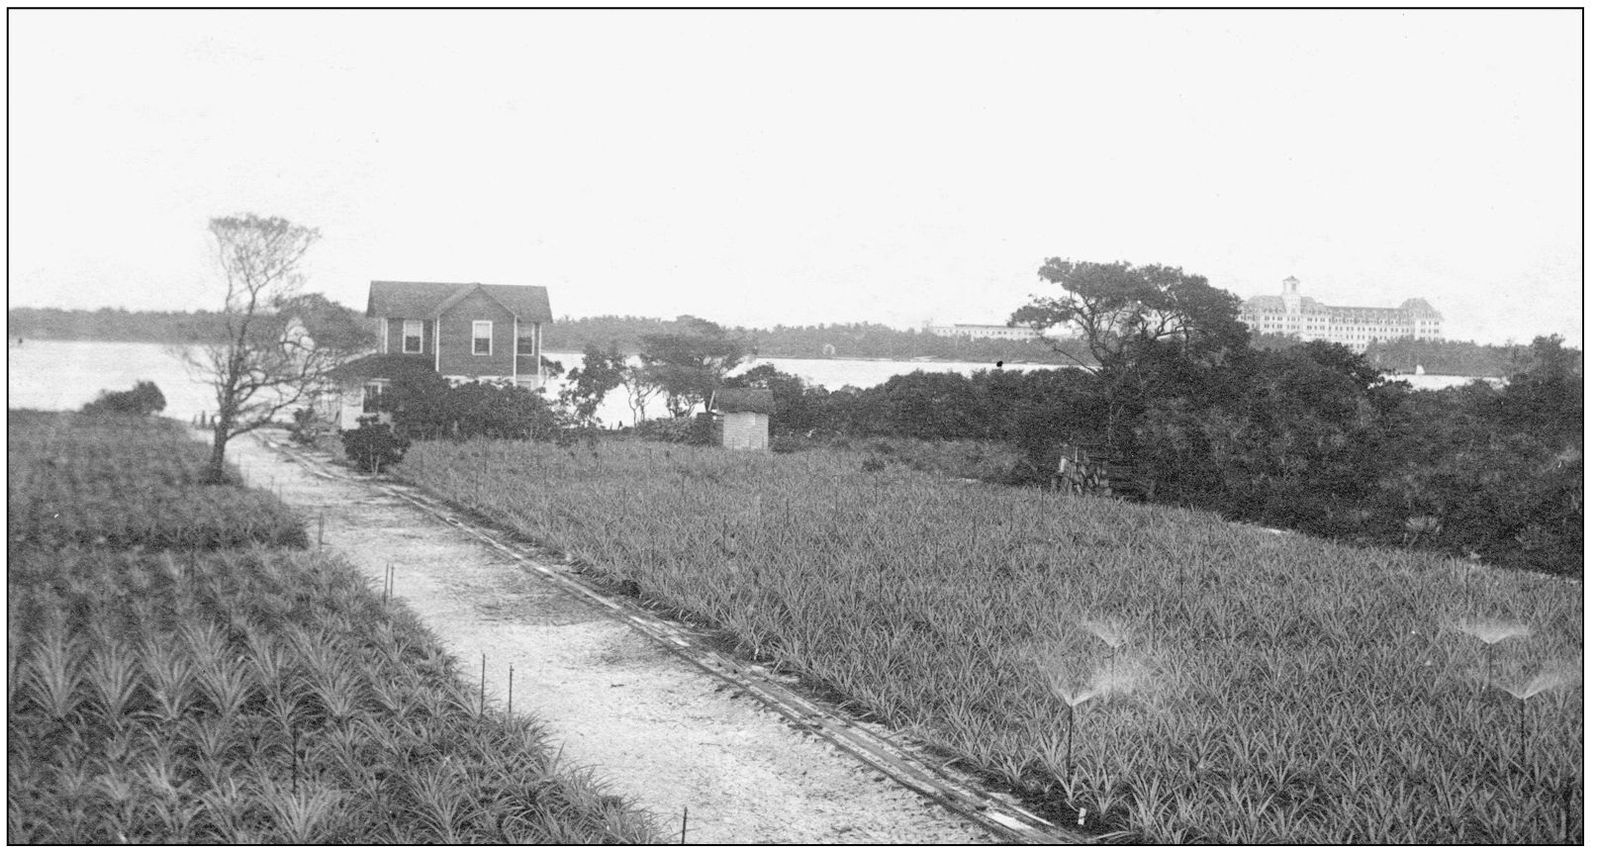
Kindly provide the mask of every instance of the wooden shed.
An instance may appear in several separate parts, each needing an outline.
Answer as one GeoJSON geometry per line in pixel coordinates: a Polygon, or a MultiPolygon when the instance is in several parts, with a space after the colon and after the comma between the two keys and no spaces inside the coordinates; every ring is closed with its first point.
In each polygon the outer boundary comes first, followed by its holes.
{"type": "Polygon", "coordinates": [[[722,446],[731,449],[768,450],[769,419],[774,409],[772,392],[767,389],[719,389],[712,394],[711,410],[721,423],[722,446]]]}

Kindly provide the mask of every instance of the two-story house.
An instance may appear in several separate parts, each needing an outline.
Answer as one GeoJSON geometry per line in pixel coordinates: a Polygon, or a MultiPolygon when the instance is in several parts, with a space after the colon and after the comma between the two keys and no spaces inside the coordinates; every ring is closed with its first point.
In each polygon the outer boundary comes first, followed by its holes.
{"type": "Polygon", "coordinates": [[[553,320],[546,288],[539,286],[428,282],[372,281],[366,313],[377,325],[378,353],[342,365],[334,374],[342,393],[337,420],[340,429],[354,428],[356,416],[373,411],[373,399],[384,387],[408,371],[430,369],[452,382],[484,381],[512,383],[530,389],[542,388],[545,379],[541,365],[543,327],[553,320]]]}

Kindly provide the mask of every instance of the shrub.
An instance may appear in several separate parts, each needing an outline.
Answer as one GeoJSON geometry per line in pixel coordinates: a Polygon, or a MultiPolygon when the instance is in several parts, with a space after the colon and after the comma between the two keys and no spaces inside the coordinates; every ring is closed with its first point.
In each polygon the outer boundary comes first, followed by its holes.
{"type": "Polygon", "coordinates": [[[688,443],[695,445],[708,446],[720,444],[721,440],[721,430],[720,425],[711,414],[702,412],[693,416],[688,435],[688,443]]]}
{"type": "Polygon", "coordinates": [[[481,437],[551,440],[557,429],[556,418],[548,403],[539,393],[515,386],[476,382],[452,386],[436,374],[427,372],[399,379],[380,397],[379,409],[393,414],[395,429],[404,436],[432,438],[451,437],[458,439],[481,437]]]}
{"type": "Polygon", "coordinates": [[[663,417],[642,421],[637,428],[638,435],[643,439],[673,443],[689,443],[694,422],[686,418],[663,417]]]}
{"type": "Polygon", "coordinates": [[[358,429],[344,431],[341,436],[348,459],[361,469],[375,473],[381,472],[391,465],[400,463],[409,447],[409,439],[396,433],[389,424],[378,423],[376,417],[365,416],[358,419],[358,429]]]}
{"type": "Polygon", "coordinates": [[[297,443],[304,445],[314,445],[327,432],[327,425],[319,419],[312,407],[304,407],[295,410],[292,414],[292,423],[289,430],[290,438],[297,443]]]}
{"type": "Polygon", "coordinates": [[[154,383],[149,381],[138,381],[130,391],[102,391],[96,399],[82,407],[82,413],[95,415],[112,414],[126,414],[148,416],[163,411],[167,404],[164,395],[154,383]]]}

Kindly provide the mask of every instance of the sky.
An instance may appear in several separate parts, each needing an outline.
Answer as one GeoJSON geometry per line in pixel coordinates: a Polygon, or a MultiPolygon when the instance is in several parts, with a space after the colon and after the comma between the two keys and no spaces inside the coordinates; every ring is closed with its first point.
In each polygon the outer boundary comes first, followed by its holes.
{"type": "Polygon", "coordinates": [[[728,325],[1000,323],[1033,295],[1054,295],[1036,273],[1047,257],[1176,265],[1242,297],[1280,292],[1283,277],[1297,276],[1304,294],[1328,304],[1388,306],[1424,297],[1443,313],[1446,337],[1494,344],[1553,332],[1581,343],[1581,19],[1579,11],[201,11],[9,10],[9,306],[194,310],[221,304],[207,220],[242,212],[281,216],[322,231],[305,265],[306,289],[362,309],[372,279],[544,285],[559,316],[695,314],[728,325]]]}

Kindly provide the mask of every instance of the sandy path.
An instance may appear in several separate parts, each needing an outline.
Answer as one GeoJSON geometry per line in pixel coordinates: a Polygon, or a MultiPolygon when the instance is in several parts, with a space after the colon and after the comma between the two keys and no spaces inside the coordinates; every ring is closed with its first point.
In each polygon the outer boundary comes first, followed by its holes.
{"type": "Polygon", "coordinates": [[[387,565],[395,565],[396,591],[458,658],[469,679],[477,680],[482,656],[487,657],[487,693],[503,706],[509,666],[514,666],[513,709],[528,711],[548,722],[568,761],[593,768],[615,788],[658,815],[675,839],[687,806],[689,843],[714,843],[991,843],[996,839],[976,825],[897,784],[821,740],[804,735],[724,681],[703,672],[588,603],[575,598],[487,545],[404,501],[361,484],[320,478],[247,436],[230,443],[230,455],[252,484],[274,490],[306,515],[313,538],[322,517],[324,544],[342,553],[381,587],[387,565]]]}

